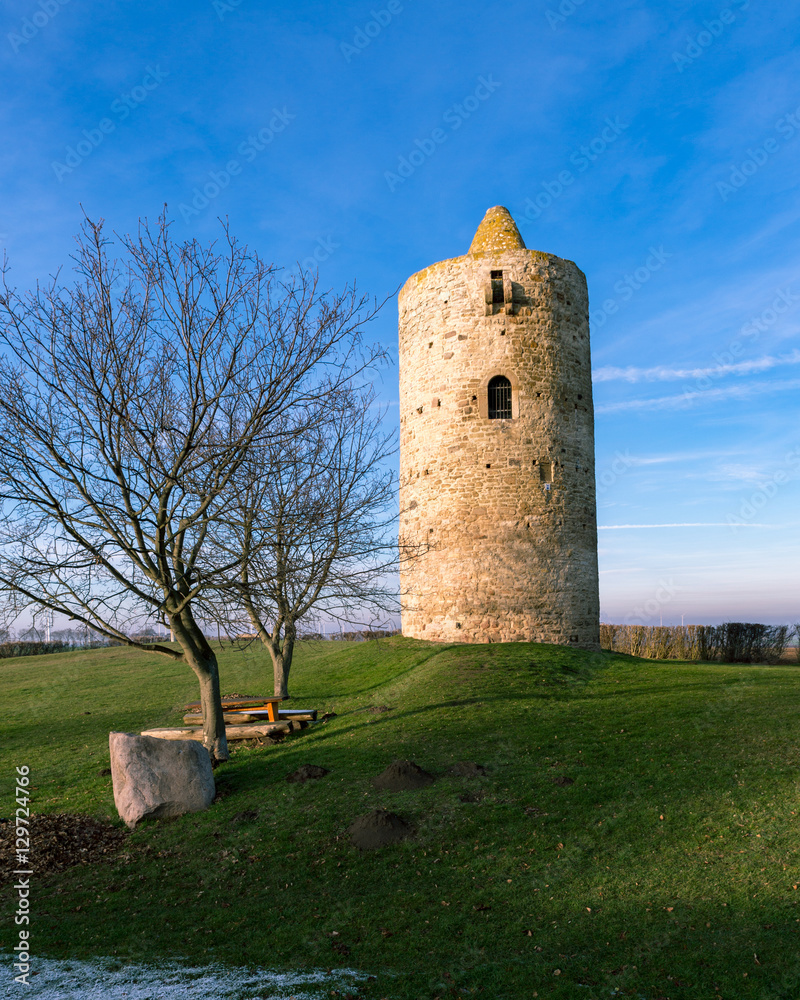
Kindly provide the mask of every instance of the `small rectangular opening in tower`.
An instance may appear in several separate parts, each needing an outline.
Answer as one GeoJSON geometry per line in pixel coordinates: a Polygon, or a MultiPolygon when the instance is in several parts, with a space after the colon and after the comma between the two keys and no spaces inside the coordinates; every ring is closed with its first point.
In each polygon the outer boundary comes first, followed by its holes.
{"type": "Polygon", "coordinates": [[[503,283],[503,270],[492,270],[490,274],[492,290],[492,298],[493,304],[504,304],[503,283]]]}
{"type": "Polygon", "coordinates": [[[552,483],[552,464],[548,461],[542,461],[539,465],[540,480],[545,483],[552,483]]]}
{"type": "Polygon", "coordinates": [[[487,391],[488,401],[488,413],[489,419],[512,419],[512,387],[510,382],[505,376],[499,375],[492,378],[489,383],[487,391]]]}

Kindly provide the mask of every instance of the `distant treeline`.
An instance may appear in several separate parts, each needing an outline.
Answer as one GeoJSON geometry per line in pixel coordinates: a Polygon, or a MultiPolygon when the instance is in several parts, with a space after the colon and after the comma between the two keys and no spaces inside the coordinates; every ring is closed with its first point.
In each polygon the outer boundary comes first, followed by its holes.
{"type": "Polygon", "coordinates": [[[646,658],[725,662],[723,663],[761,663],[774,664],[780,662],[795,635],[800,637],[800,625],[784,625],[774,626],[752,623],[730,622],[718,625],[656,626],[600,624],[600,641],[602,649],[646,658]]]}
{"type": "MultiPolygon", "coordinates": [[[[121,641],[105,639],[85,641],[77,640],[21,640],[0,641],[0,659],[25,656],[40,655],[70,651],[103,648],[123,645],[121,641]]],[[[307,641],[311,640],[326,641],[336,640],[353,641],[363,641],[389,637],[401,634],[399,630],[361,630],[330,633],[311,632],[300,634],[297,639],[307,641]]],[[[168,635],[135,635],[136,641],[142,643],[153,643],[169,641],[168,635]]],[[[229,642],[237,643],[246,638],[252,640],[255,636],[225,638],[229,642]]]]}
{"type": "Polygon", "coordinates": [[[47,641],[41,640],[13,640],[0,643],[0,658],[8,658],[64,652],[76,649],[91,649],[104,647],[109,644],[104,641],[94,641],[86,643],[77,644],[70,641],[56,640],[47,641]]]}
{"type": "Polygon", "coordinates": [[[327,641],[332,640],[355,641],[364,641],[389,637],[402,634],[400,630],[387,630],[375,629],[371,630],[367,630],[336,632],[326,634],[319,632],[309,632],[303,633],[298,636],[298,640],[313,641],[327,641]]]}

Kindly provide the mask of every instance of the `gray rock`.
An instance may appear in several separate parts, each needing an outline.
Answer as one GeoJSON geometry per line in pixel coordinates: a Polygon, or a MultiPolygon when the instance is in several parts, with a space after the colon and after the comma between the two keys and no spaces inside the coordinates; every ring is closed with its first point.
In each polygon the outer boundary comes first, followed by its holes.
{"type": "Polygon", "coordinates": [[[215,798],[215,786],[209,754],[200,743],[186,740],[169,740],[123,732],[111,732],[109,738],[112,780],[115,804],[121,818],[131,830],[144,817],[170,817],[206,809],[215,798]]]}

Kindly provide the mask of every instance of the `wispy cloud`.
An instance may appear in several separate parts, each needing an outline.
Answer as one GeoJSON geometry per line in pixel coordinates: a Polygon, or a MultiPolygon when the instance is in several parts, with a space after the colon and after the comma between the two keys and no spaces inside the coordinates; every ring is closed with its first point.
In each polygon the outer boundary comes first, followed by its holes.
{"type": "Polygon", "coordinates": [[[721,484],[730,484],[732,489],[737,489],[743,484],[759,484],[769,480],[770,474],[762,465],[741,463],[722,463],[714,468],[704,472],[701,477],[711,482],[717,482],[721,484]]]}
{"type": "MultiPolygon", "coordinates": [[[[682,523],[638,524],[606,525],[598,525],[598,531],[608,530],[651,529],[674,528],[730,528],[731,524],[727,522],[684,522],[682,523]]],[[[789,527],[792,525],[782,524],[770,524],[750,522],[740,524],[736,527],[777,529],[789,527]]]]}
{"type": "Polygon", "coordinates": [[[723,377],[729,375],[744,375],[766,371],[776,367],[800,364],[800,350],[795,350],[791,354],[780,356],[765,356],[761,358],[726,364],[720,364],[704,368],[672,367],[662,365],[646,368],[631,366],[624,367],[604,366],[593,372],[593,383],[624,380],[630,383],[667,381],[713,377],[723,377]]]}
{"type": "Polygon", "coordinates": [[[602,569],[597,572],[601,576],[608,575],[631,574],[629,573],[647,572],[649,568],[645,567],[632,566],[634,567],[621,567],[610,569],[602,569]]]}
{"type": "Polygon", "coordinates": [[[645,466],[666,464],[679,462],[683,463],[695,461],[706,461],[710,459],[726,458],[743,454],[741,450],[704,450],[700,451],[689,451],[669,453],[658,455],[650,455],[636,456],[625,454],[626,463],[632,466],[645,466]]]}
{"type": "Polygon", "coordinates": [[[753,383],[705,390],[690,390],[680,394],[646,399],[629,400],[601,405],[595,408],[596,415],[635,410],[658,410],[686,408],[697,401],[714,402],[733,399],[746,400],[759,395],[800,388],[800,379],[753,383]]]}
{"type": "MultiPolygon", "coordinates": [[[[655,310],[618,338],[598,343],[593,350],[594,358],[610,359],[640,355],[644,344],[670,344],[683,351],[705,344],[709,351],[709,367],[713,367],[713,350],[727,350],[734,338],[757,341],[762,345],[783,340],[786,325],[797,328],[794,320],[800,300],[796,286],[797,270],[792,262],[783,266],[736,276],[736,281],[720,282],[709,289],[705,272],[701,270],[693,281],[689,279],[684,295],[674,299],[664,308],[655,310]],[[763,320],[765,311],[774,305],[776,298],[781,298],[780,306],[791,304],[791,309],[783,310],[753,337],[752,323],[763,320]]],[[[741,253],[738,247],[730,251],[736,260],[741,253]]]]}

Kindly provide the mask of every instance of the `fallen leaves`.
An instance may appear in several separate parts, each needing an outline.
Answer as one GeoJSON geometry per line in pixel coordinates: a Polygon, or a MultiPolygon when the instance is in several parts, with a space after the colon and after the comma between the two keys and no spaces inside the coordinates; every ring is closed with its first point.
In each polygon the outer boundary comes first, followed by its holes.
{"type": "MultiPolygon", "coordinates": [[[[127,831],[91,817],[65,814],[32,814],[30,818],[31,855],[28,867],[36,874],[55,872],[78,865],[84,865],[108,860],[119,852],[127,836],[127,831]]],[[[13,879],[12,871],[18,867],[15,850],[15,826],[9,821],[0,819],[0,882],[13,879]]]]}

